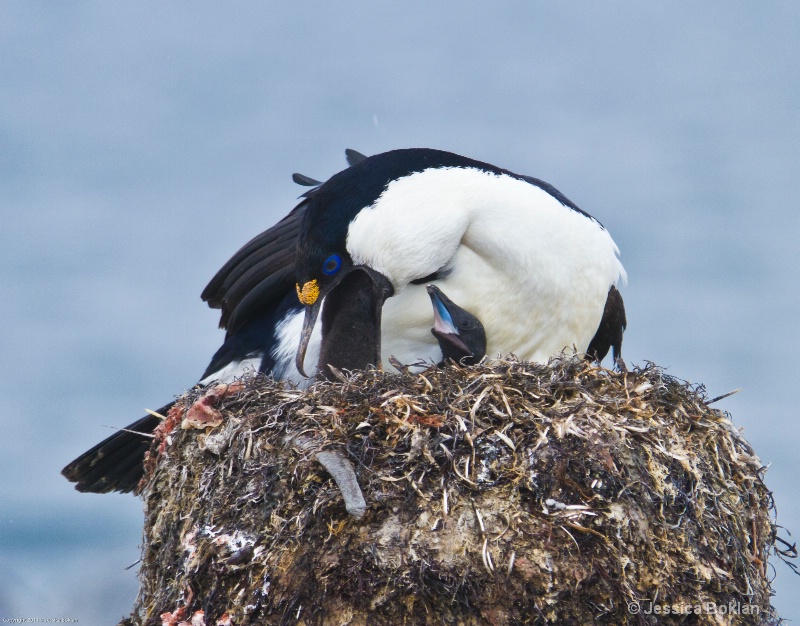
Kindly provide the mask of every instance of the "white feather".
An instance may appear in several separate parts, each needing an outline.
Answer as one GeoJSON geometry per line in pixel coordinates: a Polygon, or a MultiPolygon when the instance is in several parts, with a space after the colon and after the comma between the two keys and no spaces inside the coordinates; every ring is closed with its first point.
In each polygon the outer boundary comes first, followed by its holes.
{"type": "Polygon", "coordinates": [[[447,264],[453,273],[436,283],[455,303],[479,317],[487,330],[487,355],[513,353],[526,360],[543,361],[567,347],[585,351],[597,330],[610,286],[627,279],[618,257],[618,248],[606,230],[596,221],[564,205],[541,188],[518,179],[470,168],[439,168],[416,173],[392,182],[373,205],[362,210],[350,225],[346,247],[355,264],[365,264],[386,275],[397,291],[384,305],[382,341],[384,360],[391,354],[403,362],[442,357],[431,331],[433,314],[424,286],[410,285],[410,281],[430,274],[447,264]]]}
{"type": "Polygon", "coordinates": [[[199,381],[200,385],[207,385],[212,382],[229,383],[238,378],[258,372],[262,359],[262,354],[257,352],[240,361],[234,361],[229,363],[220,369],[199,381]]]}
{"type": "MultiPolygon", "coordinates": [[[[302,376],[295,365],[295,356],[297,352],[303,327],[304,311],[290,312],[278,323],[276,329],[277,340],[271,355],[276,363],[272,371],[274,379],[291,381],[301,387],[309,384],[310,380],[302,376]]],[[[310,338],[303,367],[312,378],[316,372],[316,365],[319,355],[321,340],[321,325],[318,321],[310,338]]]]}

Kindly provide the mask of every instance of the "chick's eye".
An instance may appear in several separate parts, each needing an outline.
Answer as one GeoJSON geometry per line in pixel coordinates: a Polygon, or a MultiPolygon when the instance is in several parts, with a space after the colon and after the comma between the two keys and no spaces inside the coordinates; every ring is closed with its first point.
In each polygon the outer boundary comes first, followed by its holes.
{"type": "Polygon", "coordinates": [[[323,273],[330,276],[336,273],[340,269],[341,265],[341,257],[337,254],[331,254],[324,262],[322,268],[323,273]]]}

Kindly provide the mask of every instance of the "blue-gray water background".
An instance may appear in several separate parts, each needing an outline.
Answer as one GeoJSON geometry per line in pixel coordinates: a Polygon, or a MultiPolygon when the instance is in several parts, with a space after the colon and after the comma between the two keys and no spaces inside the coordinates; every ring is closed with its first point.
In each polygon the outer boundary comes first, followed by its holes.
{"type": "MultiPolygon", "coordinates": [[[[624,349],[629,365],[653,360],[678,377],[706,384],[711,395],[744,389],[718,405],[732,414],[769,469],[781,524],[800,534],[800,491],[797,360],[800,349],[800,262],[800,2],[384,2],[25,2],[0,3],[0,246],[3,330],[0,339],[0,441],[0,617],[78,618],[82,624],[111,624],[130,611],[137,590],[136,567],[142,520],[142,503],[131,495],[79,495],[58,473],[64,464],[120,426],[159,406],[195,382],[223,337],[213,313],[197,297],[208,279],[239,246],[289,211],[301,190],[289,180],[295,170],[323,179],[343,167],[345,146],[370,154],[398,147],[433,147],[451,150],[549,181],[606,225],[619,245],[631,280],[623,292],[630,322],[624,349]]],[[[783,616],[800,619],[800,580],[775,559],[777,604],[783,616]]]]}

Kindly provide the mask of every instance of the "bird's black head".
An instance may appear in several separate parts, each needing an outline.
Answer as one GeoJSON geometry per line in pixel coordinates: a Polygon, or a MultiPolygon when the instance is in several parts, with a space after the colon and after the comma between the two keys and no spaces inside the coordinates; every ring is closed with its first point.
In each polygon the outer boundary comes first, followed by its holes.
{"type": "MultiPolygon", "coordinates": [[[[346,248],[349,225],[362,210],[374,204],[391,182],[432,167],[447,167],[464,166],[473,162],[463,157],[442,151],[427,149],[400,149],[364,158],[346,169],[336,174],[308,195],[306,212],[297,245],[296,268],[300,293],[308,282],[316,280],[322,292],[322,286],[336,280],[336,275],[352,268],[352,262],[346,248]],[[336,256],[342,262],[338,270],[336,256]]],[[[309,293],[314,290],[309,285],[309,293]]]]}
{"type": "Polygon", "coordinates": [[[476,316],[458,306],[451,300],[435,285],[428,285],[427,289],[433,305],[434,313],[434,325],[431,331],[438,341],[445,361],[449,359],[464,365],[471,365],[479,362],[486,354],[486,336],[484,326],[476,316]]]}
{"type": "Polygon", "coordinates": [[[337,187],[335,180],[339,174],[316,190],[308,200],[308,204],[298,240],[295,262],[298,297],[303,305],[313,305],[319,297],[323,297],[353,269],[353,262],[346,248],[347,228],[357,212],[353,203],[337,201],[337,187]]]}
{"type": "MultiPolygon", "coordinates": [[[[299,290],[302,294],[307,283],[316,280],[321,293],[324,285],[336,280],[336,275],[346,271],[354,265],[347,251],[347,237],[350,224],[362,210],[373,205],[393,181],[433,168],[474,167],[497,173],[505,171],[449,152],[431,149],[414,148],[395,150],[351,161],[351,166],[335,175],[307,194],[307,206],[297,245],[296,266],[299,290]],[[337,270],[337,256],[341,263],[337,270]]],[[[313,287],[309,285],[307,295],[314,292],[313,287]]]]}
{"type": "MultiPolygon", "coordinates": [[[[306,314],[300,343],[296,357],[296,364],[299,371],[304,374],[303,363],[309,340],[318,316],[322,300],[353,271],[356,266],[346,248],[348,226],[362,208],[372,203],[380,194],[383,187],[379,185],[366,173],[362,162],[336,174],[308,195],[306,212],[298,240],[295,261],[298,300],[305,306],[306,314]]],[[[378,308],[382,307],[384,300],[392,294],[391,285],[377,273],[364,268],[374,283],[375,291],[373,301],[378,308]]]]}

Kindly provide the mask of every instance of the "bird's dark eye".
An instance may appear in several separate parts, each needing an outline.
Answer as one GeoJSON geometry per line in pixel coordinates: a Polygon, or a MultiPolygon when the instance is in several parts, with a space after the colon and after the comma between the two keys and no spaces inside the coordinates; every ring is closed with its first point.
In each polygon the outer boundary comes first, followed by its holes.
{"type": "Polygon", "coordinates": [[[459,322],[459,325],[462,329],[467,330],[471,327],[470,321],[465,319],[459,322]]]}
{"type": "Polygon", "coordinates": [[[341,258],[338,254],[331,254],[324,262],[322,268],[323,273],[330,276],[336,273],[340,268],[342,263],[341,258]]]}

